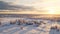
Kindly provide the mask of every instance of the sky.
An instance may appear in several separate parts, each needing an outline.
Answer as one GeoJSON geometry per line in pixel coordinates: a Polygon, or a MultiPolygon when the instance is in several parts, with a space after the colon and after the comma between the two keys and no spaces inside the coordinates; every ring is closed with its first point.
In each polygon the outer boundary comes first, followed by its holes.
{"type": "MultiPolygon", "coordinates": [[[[14,10],[15,9],[16,10],[17,9],[18,10],[19,9],[19,10],[23,10],[22,12],[16,12],[17,14],[20,13],[20,14],[22,13],[23,15],[25,13],[29,14],[32,13],[32,14],[60,14],[60,0],[0,0],[1,1],[5,2],[6,5],[8,5],[8,8],[5,7],[4,9],[11,10],[12,9],[14,10]],[[13,5],[15,7],[11,8],[11,5],[13,5]],[[6,3],[9,3],[9,4],[6,4],[6,3]],[[20,8],[17,7],[20,6],[20,8]],[[17,5],[16,7],[15,5],[17,5]],[[25,10],[27,11],[25,12],[25,10]],[[32,9],[32,12],[31,12],[32,9]],[[10,5],[10,4],[12,4],[10,5]],[[22,6],[22,7],[21,6],[22,6]]],[[[0,13],[3,13],[3,12],[0,12],[0,13]]],[[[13,12],[10,12],[10,13],[13,13],[13,12]]],[[[1,8],[2,8],[2,7],[1,8]]],[[[7,13],[7,12],[6,13],[7,13]]]]}

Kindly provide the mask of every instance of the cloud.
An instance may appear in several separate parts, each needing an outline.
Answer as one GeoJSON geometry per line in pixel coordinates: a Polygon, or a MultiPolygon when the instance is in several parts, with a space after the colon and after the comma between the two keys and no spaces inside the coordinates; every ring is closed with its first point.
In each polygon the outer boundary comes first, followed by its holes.
{"type": "Polygon", "coordinates": [[[0,10],[34,10],[34,8],[30,6],[18,5],[11,5],[10,3],[2,1],[0,1],[0,10]]]}

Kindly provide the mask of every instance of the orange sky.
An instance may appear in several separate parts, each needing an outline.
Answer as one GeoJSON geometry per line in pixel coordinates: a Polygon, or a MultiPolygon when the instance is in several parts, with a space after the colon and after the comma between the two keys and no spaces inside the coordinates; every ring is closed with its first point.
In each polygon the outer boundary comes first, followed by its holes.
{"type": "Polygon", "coordinates": [[[12,12],[10,12],[6,11],[4,12],[0,12],[0,14],[60,14],[60,11],[55,11],[57,12],[53,11],[55,12],[51,11],[37,11],[39,12],[35,11],[23,11],[19,12],[21,11],[15,12],[10,11],[12,12]]]}

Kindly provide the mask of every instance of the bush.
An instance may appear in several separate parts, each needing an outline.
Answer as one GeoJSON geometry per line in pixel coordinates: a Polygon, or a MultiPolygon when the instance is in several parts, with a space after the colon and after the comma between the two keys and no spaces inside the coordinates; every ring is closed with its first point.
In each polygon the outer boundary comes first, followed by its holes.
{"type": "Polygon", "coordinates": [[[10,24],[16,24],[16,21],[10,21],[10,24]]]}
{"type": "Polygon", "coordinates": [[[28,23],[24,20],[21,20],[21,19],[17,21],[18,25],[24,24],[28,23]]]}
{"type": "Polygon", "coordinates": [[[18,25],[24,24],[24,20],[17,20],[18,25]]]}
{"type": "Polygon", "coordinates": [[[26,25],[33,25],[33,23],[26,23],[26,25]]]}
{"type": "Polygon", "coordinates": [[[1,21],[0,24],[1,26],[1,21]]]}
{"type": "Polygon", "coordinates": [[[57,26],[53,26],[53,27],[50,28],[52,29],[57,29],[57,26]]]}

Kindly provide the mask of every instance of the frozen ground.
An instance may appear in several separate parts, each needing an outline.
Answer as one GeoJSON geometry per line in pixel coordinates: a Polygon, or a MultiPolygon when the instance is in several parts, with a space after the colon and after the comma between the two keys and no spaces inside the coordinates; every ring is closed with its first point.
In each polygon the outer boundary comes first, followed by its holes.
{"type": "Polygon", "coordinates": [[[60,30],[58,33],[56,30],[52,30],[50,29],[51,25],[52,24],[45,24],[47,25],[42,25],[38,27],[37,27],[33,25],[23,26],[23,29],[19,28],[22,27],[17,25],[12,25],[0,27],[0,34],[60,34],[60,30]]]}
{"type": "Polygon", "coordinates": [[[50,28],[52,24],[50,23],[46,23],[48,24],[43,24],[37,27],[34,25],[15,25],[17,24],[13,25],[10,24],[2,26],[0,24],[0,34],[60,34],[60,30],[59,32],[55,30],[50,29],[50,28]],[[23,29],[20,28],[23,27],[23,29]]]}

